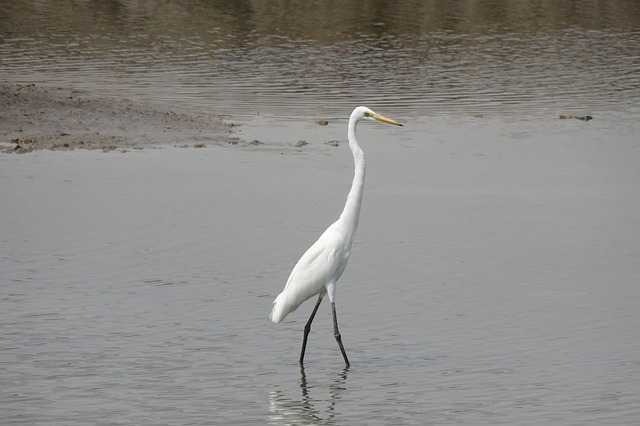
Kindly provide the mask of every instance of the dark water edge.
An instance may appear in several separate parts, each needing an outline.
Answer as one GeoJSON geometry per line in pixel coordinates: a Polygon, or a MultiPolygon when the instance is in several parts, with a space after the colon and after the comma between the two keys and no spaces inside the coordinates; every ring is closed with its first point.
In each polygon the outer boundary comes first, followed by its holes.
{"type": "Polygon", "coordinates": [[[340,2],[189,2],[84,2],[60,5],[25,1],[7,3],[0,13],[0,28],[3,80],[72,86],[104,94],[154,100],[236,118],[265,114],[275,116],[347,116],[353,105],[362,104],[395,111],[397,115],[412,117],[437,114],[549,116],[563,113],[577,115],[611,113],[633,116],[638,115],[638,56],[640,52],[640,7],[636,1],[586,2],[471,2],[340,2]]]}

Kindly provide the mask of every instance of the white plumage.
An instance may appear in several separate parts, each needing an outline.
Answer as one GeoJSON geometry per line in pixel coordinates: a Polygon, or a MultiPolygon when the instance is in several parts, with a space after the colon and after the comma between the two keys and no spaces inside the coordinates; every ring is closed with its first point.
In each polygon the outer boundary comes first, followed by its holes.
{"type": "Polygon", "coordinates": [[[355,108],[350,117],[348,127],[348,142],[353,155],[355,168],[353,182],[342,213],[337,221],[332,224],[304,254],[297,263],[291,273],[283,291],[275,298],[270,318],[275,323],[280,323],[289,313],[293,312],[305,301],[314,296],[319,296],[315,307],[305,327],[303,342],[299,364],[303,363],[307,340],[311,324],[323,297],[328,294],[332,308],[334,325],[334,334],[347,366],[349,362],[344,349],[338,329],[335,307],[335,291],[336,283],[344,271],[348,261],[359,218],[365,174],[365,156],[357,141],[356,134],[356,124],[362,120],[375,120],[400,126],[401,124],[380,115],[365,107],[355,108]]]}

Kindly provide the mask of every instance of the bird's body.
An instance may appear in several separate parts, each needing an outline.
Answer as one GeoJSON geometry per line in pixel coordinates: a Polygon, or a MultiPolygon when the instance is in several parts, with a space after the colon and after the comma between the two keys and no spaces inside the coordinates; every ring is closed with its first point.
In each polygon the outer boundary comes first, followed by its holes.
{"type": "Polygon", "coordinates": [[[348,135],[349,145],[353,155],[355,168],[353,182],[341,215],[302,256],[293,269],[282,293],[275,298],[270,318],[275,323],[280,323],[289,313],[293,312],[305,301],[314,296],[319,296],[315,307],[306,325],[300,361],[302,365],[308,335],[312,321],[323,297],[328,294],[332,307],[334,322],[334,333],[346,363],[350,366],[340,338],[335,311],[335,288],[338,280],[346,268],[359,219],[365,175],[365,156],[357,141],[356,134],[356,125],[361,120],[376,120],[396,125],[401,124],[375,113],[366,107],[358,107],[351,114],[348,127],[348,135]]]}

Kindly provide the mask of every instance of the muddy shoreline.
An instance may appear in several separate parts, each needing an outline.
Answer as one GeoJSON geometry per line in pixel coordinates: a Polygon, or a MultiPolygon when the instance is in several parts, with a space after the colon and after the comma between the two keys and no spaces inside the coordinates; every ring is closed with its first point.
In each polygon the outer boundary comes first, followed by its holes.
{"type": "Polygon", "coordinates": [[[195,113],[177,108],[125,99],[94,96],[85,92],[66,88],[45,87],[32,84],[0,84],[0,153],[25,153],[37,150],[60,150],[87,149],[108,151],[140,149],[154,147],[170,146],[202,148],[208,145],[229,143],[231,125],[225,123],[218,117],[195,113]]]}

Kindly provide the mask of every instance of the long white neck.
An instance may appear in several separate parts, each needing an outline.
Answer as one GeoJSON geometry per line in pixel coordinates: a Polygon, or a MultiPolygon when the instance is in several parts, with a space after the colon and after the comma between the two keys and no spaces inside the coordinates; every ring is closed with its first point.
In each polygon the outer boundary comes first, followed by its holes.
{"type": "Polygon", "coordinates": [[[355,170],[352,185],[347,197],[344,209],[340,216],[340,221],[344,222],[346,228],[350,234],[348,237],[350,242],[353,240],[357,228],[361,205],[365,178],[365,156],[363,151],[357,143],[356,134],[356,120],[349,120],[348,135],[349,146],[353,154],[355,170]]]}

